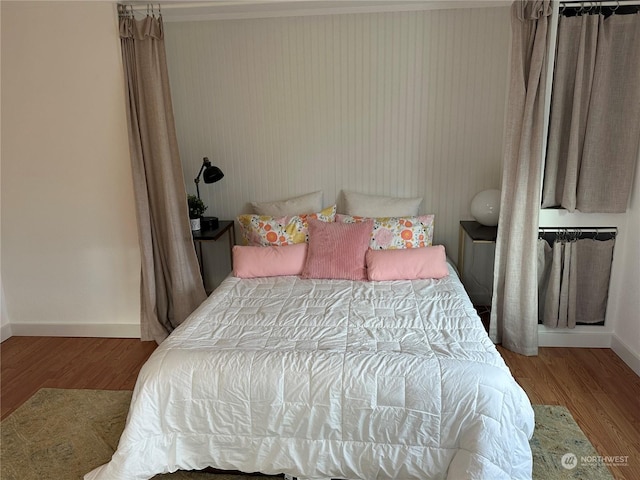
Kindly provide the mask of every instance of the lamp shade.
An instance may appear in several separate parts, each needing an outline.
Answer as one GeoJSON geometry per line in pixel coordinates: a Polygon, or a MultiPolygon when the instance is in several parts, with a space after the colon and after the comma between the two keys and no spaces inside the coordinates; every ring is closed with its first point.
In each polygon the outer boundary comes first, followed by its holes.
{"type": "Polygon", "coordinates": [[[218,166],[208,165],[203,172],[203,181],[207,184],[214,183],[220,180],[224,177],[224,174],[218,166]]]}
{"type": "Polygon", "coordinates": [[[471,204],[471,213],[475,220],[481,224],[487,226],[496,226],[498,223],[500,208],[500,204],[501,190],[489,189],[480,192],[473,197],[471,204]]]}
{"type": "Polygon", "coordinates": [[[222,179],[224,175],[220,168],[213,166],[207,157],[203,157],[203,162],[198,173],[198,174],[194,180],[195,186],[196,184],[197,197],[200,198],[199,187],[200,177],[202,176],[206,184],[214,183],[222,179]]]}

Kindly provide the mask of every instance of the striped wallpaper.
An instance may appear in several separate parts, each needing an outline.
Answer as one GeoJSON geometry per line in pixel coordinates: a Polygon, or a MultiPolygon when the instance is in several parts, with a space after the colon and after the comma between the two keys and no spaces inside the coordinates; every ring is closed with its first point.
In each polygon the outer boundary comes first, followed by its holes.
{"type": "Polygon", "coordinates": [[[509,41],[509,7],[466,9],[181,22],[166,22],[166,45],[175,115],[187,191],[195,193],[194,179],[205,155],[225,172],[224,180],[212,185],[200,184],[201,196],[209,208],[207,214],[229,219],[249,210],[248,202],[274,200],[322,189],[326,205],[339,202],[342,189],[374,194],[423,198],[421,212],[436,214],[435,242],[444,244],[450,257],[457,259],[458,220],[470,218],[469,203],[477,191],[500,186],[502,133],[506,94],[509,41]]]}

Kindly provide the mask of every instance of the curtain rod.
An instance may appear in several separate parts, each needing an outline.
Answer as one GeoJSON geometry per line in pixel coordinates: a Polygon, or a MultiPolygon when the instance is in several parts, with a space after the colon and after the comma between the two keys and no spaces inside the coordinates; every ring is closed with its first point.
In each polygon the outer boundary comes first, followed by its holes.
{"type": "MultiPolygon", "coordinates": [[[[325,3],[306,0],[229,0],[225,1],[217,0],[210,1],[204,0],[200,1],[178,0],[156,0],[148,3],[161,6],[164,11],[177,10],[181,11],[196,8],[205,9],[211,7],[228,7],[234,11],[248,12],[255,8],[259,8],[260,13],[269,12],[262,7],[277,6],[276,12],[282,11],[283,7],[290,9],[296,9],[302,6],[301,10],[313,12],[322,11],[328,11],[345,8],[354,9],[354,13],[358,13],[361,8],[363,13],[381,11],[414,11],[467,8],[496,7],[507,5],[506,0],[468,0],[464,1],[440,0],[409,0],[405,1],[397,0],[379,0],[375,2],[362,2],[362,0],[342,0],[327,2],[328,6],[318,5],[313,5],[325,3]]],[[[146,11],[147,5],[140,0],[121,0],[116,3],[120,6],[124,6],[138,13],[146,11]]]]}
{"type": "Polygon", "coordinates": [[[553,228],[539,227],[539,231],[545,233],[577,232],[576,231],[588,233],[617,233],[618,229],[614,227],[587,227],[583,228],[579,227],[553,228]]]}
{"type": "Polygon", "coordinates": [[[157,15],[162,18],[162,8],[161,4],[151,4],[151,3],[143,5],[141,4],[136,4],[118,3],[117,5],[119,17],[132,17],[136,14],[157,15]]]}
{"type": "Polygon", "coordinates": [[[634,0],[628,1],[622,0],[620,1],[573,1],[561,2],[559,3],[560,7],[572,8],[585,7],[594,7],[601,6],[616,7],[620,7],[640,5],[640,1],[634,0]]]}
{"type": "MultiPolygon", "coordinates": [[[[144,11],[151,6],[155,5],[166,10],[177,8],[209,7],[214,6],[220,6],[220,2],[211,1],[193,2],[173,2],[169,3],[155,2],[143,3],[137,2],[135,3],[124,1],[117,4],[138,11],[144,11]]],[[[563,2],[559,2],[560,6],[570,7],[605,6],[631,6],[640,4],[639,0],[616,0],[594,1],[576,1],[570,0],[563,2]]],[[[291,4],[296,4],[290,1],[291,4]]]]}
{"type": "Polygon", "coordinates": [[[151,2],[147,4],[143,3],[134,3],[123,1],[125,2],[119,2],[118,5],[125,6],[129,9],[133,10],[137,12],[143,12],[152,7],[155,6],[159,9],[163,9],[168,10],[178,8],[184,8],[203,7],[214,6],[219,5],[219,2],[185,2],[171,3],[151,2]]]}

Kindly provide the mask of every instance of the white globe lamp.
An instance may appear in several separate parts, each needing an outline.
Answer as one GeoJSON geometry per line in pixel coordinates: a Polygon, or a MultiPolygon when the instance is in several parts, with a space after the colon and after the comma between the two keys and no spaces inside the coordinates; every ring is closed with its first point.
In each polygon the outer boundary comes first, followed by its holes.
{"type": "Polygon", "coordinates": [[[499,217],[500,205],[500,198],[501,194],[500,190],[494,189],[488,189],[480,192],[473,197],[471,204],[471,213],[475,220],[481,224],[487,226],[497,226],[499,217]]]}

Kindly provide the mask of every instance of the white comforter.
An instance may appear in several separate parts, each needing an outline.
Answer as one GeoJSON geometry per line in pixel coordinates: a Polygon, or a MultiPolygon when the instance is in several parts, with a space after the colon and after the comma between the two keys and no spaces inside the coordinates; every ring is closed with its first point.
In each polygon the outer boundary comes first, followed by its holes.
{"type": "Polygon", "coordinates": [[[304,280],[294,277],[243,280],[229,276],[204,304],[155,351],[140,373],[131,404],[127,424],[111,462],[85,475],[86,480],[147,479],[158,473],[214,467],[248,472],[285,473],[304,478],[382,479],[531,479],[532,457],[528,441],[534,429],[534,417],[530,402],[511,374],[485,332],[453,269],[450,276],[441,280],[378,282],[304,280]]]}

